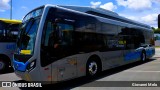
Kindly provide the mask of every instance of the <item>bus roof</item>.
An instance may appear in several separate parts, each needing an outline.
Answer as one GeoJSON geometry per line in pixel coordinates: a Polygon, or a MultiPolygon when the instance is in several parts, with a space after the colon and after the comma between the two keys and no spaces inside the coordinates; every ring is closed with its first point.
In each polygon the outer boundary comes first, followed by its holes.
{"type": "Polygon", "coordinates": [[[141,26],[146,28],[150,28],[150,26],[146,24],[141,23],[127,18],[120,16],[116,13],[111,11],[100,8],[86,7],[88,6],[84,7],[86,6],[71,6],[67,5],[69,6],[57,5],[60,7],[64,7],[65,8],[74,10],[82,12],[89,14],[92,14],[93,15],[102,17],[111,19],[116,20],[123,22],[124,22],[136,25],[141,26]]]}
{"type": "Polygon", "coordinates": [[[12,20],[8,19],[0,18],[0,21],[7,23],[15,24],[19,24],[23,22],[20,20],[12,20]]]}

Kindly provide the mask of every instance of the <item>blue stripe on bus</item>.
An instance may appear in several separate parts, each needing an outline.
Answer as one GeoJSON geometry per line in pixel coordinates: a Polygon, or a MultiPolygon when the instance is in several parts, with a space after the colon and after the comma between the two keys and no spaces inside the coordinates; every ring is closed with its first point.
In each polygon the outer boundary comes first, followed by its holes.
{"type": "Polygon", "coordinates": [[[17,60],[13,60],[14,69],[20,71],[25,71],[28,64],[28,62],[25,63],[16,61],[17,60]]]}
{"type": "Polygon", "coordinates": [[[134,60],[139,59],[141,56],[141,51],[137,51],[135,52],[130,52],[125,55],[124,58],[125,61],[134,60]]]}
{"type": "MultiPolygon", "coordinates": [[[[139,51],[131,52],[127,53],[124,57],[124,60],[127,61],[132,60],[136,60],[140,58],[141,57],[141,53],[142,51],[140,49],[139,51]]],[[[150,57],[154,55],[155,54],[155,50],[153,49],[149,49],[151,50],[146,50],[146,57],[150,57]]]]}

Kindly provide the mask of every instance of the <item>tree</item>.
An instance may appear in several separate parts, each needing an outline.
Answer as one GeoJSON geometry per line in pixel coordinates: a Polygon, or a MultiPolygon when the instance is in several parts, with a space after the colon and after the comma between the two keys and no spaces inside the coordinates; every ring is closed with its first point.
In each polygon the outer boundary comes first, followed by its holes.
{"type": "Polygon", "coordinates": [[[154,32],[155,33],[160,34],[160,28],[155,29],[153,26],[152,29],[154,32]]]}
{"type": "Polygon", "coordinates": [[[157,30],[153,27],[151,27],[153,31],[157,30]]]}

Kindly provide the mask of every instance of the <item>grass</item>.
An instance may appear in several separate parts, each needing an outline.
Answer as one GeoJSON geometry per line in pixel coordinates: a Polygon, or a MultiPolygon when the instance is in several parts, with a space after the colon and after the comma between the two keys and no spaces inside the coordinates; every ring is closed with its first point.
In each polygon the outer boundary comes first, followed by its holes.
{"type": "Polygon", "coordinates": [[[155,46],[155,48],[160,48],[160,46],[155,46]]]}

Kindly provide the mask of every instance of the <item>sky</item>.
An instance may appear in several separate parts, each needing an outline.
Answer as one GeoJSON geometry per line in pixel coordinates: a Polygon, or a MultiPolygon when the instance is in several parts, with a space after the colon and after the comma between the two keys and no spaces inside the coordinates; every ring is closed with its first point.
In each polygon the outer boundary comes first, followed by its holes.
{"type": "MultiPolygon", "coordinates": [[[[159,13],[160,15],[160,0],[12,0],[12,19],[21,20],[27,13],[33,9],[42,5],[48,4],[59,5],[72,5],[83,6],[98,7],[115,12],[119,14],[119,15],[136,21],[147,24],[153,27],[157,28],[157,18],[159,13]]],[[[0,0],[0,18],[6,18],[10,19],[11,4],[11,0],[0,0]]]]}

